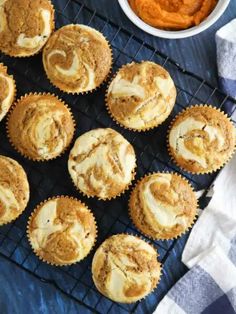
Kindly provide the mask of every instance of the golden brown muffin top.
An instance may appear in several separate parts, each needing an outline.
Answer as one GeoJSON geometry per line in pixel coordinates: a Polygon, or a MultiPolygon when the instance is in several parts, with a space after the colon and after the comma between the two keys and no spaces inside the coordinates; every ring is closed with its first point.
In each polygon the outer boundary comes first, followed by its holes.
{"type": "Polygon", "coordinates": [[[130,202],[130,214],[135,225],[145,234],[154,239],[170,239],[180,235],[186,231],[192,224],[197,212],[197,199],[189,183],[184,179],[178,175],[173,173],[154,173],[143,178],[136,186],[131,195],[130,202]]]}
{"type": "Polygon", "coordinates": [[[71,112],[65,104],[55,96],[50,94],[28,94],[18,100],[11,113],[10,114],[8,122],[8,135],[14,147],[23,155],[33,160],[47,160],[55,158],[63,153],[70,143],[73,137],[74,131],[74,122],[71,112]]]}
{"type": "Polygon", "coordinates": [[[156,126],[163,122],[168,117],[174,106],[176,98],[176,91],[174,83],[168,72],[163,68],[153,62],[148,61],[144,61],[140,63],[131,63],[124,66],[120,69],[111,83],[108,89],[107,96],[107,102],[108,108],[112,116],[121,124],[128,128],[136,130],[145,130],[156,126]]]}
{"type": "Polygon", "coordinates": [[[16,91],[15,84],[13,77],[7,74],[7,67],[0,63],[0,121],[4,118],[11,106],[14,100],[15,95],[16,91]]]}
{"type": "Polygon", "coordinates": [[[151,292],[156,286],[159,281],[161,272],[161,266],[157,259],[157,253],[153,247],[144,241],[135,236],[124,234],[117,234],[105,240],[95,253],[92,264],[92,273],[94,282],[98,290],[107,297],[116,302],[129,303],[135,302],[143,298],[151,292]]]}
{"type": "Polygon", "coordinates": [[[224,113],[210,106],[204,105],[189,107],[175,118],[171,127],[169,135],[169,144],[170,152],[179,166],[188,171],[195,173],[205,173],[214,171],[218,169],[226,163],[232,155],[235,149],[235,128],[231,122],[224,113]]]}
{"type": "Polygon", "coordinates": [[[96,240],[96,223],[93,215],[83,203],[76,199],[63,196],[50,199],[42,203],[36,208],[29,221],[28,228],[28,237],[35,253],[42,259],[50,264],[59,265],[68,265],[82,260],[91,250],[96,240]]]}
{"type": "Polygon", "coordinates": [[[12,159],[8,157],[2,156],[0,154],[0,225],[7,223],[17,218],[23,211],[26,207],[29,200],[29,186],[26,174],[24,170],[19,163],[12,159]]]}
{"type": "Polygon", "coordinates": [[[40,51],[48,39],[54,27],[54,10],[50,0],[0,0],[0,50],[8,55],[18,57],[24,57],[33,55],[40,51]]]}
{"type": "Polygon", "coordinates": [[[134,171],[136,164],[136,159],[134,150],[131,144],[120,134],[114,130],[109,128],[101,129],[95,129],[85,133],[77,139],[70,153],[68,164],[68,169],[75,186],[88,196],[96,196],[101,199],[109,199],[117,196],[127,188],[134,176],[134,171]]]}
{"type": "Polygon", "coordinates": [[[76,24],[76,25],[71,24],[63,27],[56,31],[50,38],[43,52],[43,64],[48,77],[53,84],[65,92],[74,93],[80,93],[90,91],[99,86],[106,78],[110,70],[112,62],[112,57],[111,50],[104,36],[96,30],[88,26],[76,24]]]}

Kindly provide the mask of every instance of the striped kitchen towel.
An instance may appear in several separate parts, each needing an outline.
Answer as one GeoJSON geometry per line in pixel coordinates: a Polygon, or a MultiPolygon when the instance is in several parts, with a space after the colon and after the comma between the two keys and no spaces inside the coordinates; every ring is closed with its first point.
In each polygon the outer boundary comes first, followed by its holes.
{"type": "Polygon", "coordinates": [[[155,314],[182,314],[187,313],[196,314],[200,313],[207,314],[235,314],[236,308],[236,267],[224,254],[220,248],[216,246],[208,251],[204,258],[196,265],[180,280],[177,283],[164,298],[156,309],[155,314]]]}
{"type": "MultiPolygon", "coordinates": [[[[157,314],[196,314],[200,313],[207,314],[236,314],[236,155],[230,163],[222,170],[215,181],[211,191],[211,200],[200,216],[192,230],[184,250],[182,257],[182,261],[190,270],[175,285],[168,293],[159,304],[154,313],[157,314]]],[[[220,85],[226,93],[236,98],[236,18],[216,33],[217,55],[219,78],[220,85]]]]}
{"type": "Polygon", "coordinates": [[[226,92],[226,94],[230,95],[236,99],[236,18],[229,23],[220,29],[216,34],[217,56],[218,71],[220,88],[226,92]]]}

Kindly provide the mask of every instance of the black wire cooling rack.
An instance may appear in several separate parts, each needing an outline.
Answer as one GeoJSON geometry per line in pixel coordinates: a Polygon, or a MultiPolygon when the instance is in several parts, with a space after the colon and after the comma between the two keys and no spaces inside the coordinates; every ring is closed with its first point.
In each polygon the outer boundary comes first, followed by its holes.
{"type": "MultiPolygon", "coordinates": [[[[18,89],[18,97],[32,91],[56,93],[70,105],[77,122],[76,137],[91,129],[98,127],[112,127],[124,135],[133,145],[136,151],[138,162],[137,178],[149,172],[156,171],[176,171],[185,176],[192,184],[196,190],[208,189],[216,175],[195,176],[180,171],[171,161],[166,148],[166,133],[171,119],[184,108],[192,104],[209,103],[225,111],[231,117],[236,109],[236,101],[191,72],[187,71],[168,57],[98,13],[90,9],[76,0],[54,1],[56,12],[56,27],[71,23],[80,23],[92,26],[102,32],[107,38],[111,44],[114,56],[113,72],[122,65],[131,61],[152,60],[165,67],[173,77],[178,91],[177,101],[170,118],[161,126],[151,131],[143,133],[137,133],[125,130],[117,126],[108,115],[104,104],[105,86],[93,93],[83,96],[76,96],[64,94],[49,84],[44,73],[40,55],[32,58],[20,59],[13,59],[0,54],[0,62],[4,62],[15,77],[18,89]]],[[[31,200],[25,212],[13,223],[0,228],[0,255],[9,260],[41,280],[52,284],[68,296],[84,306],[83,313],[151,313],[161,299],[171,287],[187,270],[181,262],[181,253],[187,238],[188,234],[175,241],[149,241],[158,249],[159,259],[163,265],[163,273],[161,281],[157,289],[144,300],[130,305],[114,303],[103,296],[96,290],[91,277],[91,262],[94,251],[82,262],[69,267],[56,268],[43,263],[33,254],[26,237],[26,223],[31,212],[39,202],[51,196],[64,194],[78,197],[88,204],[93,211],[97,220],[99,234],[97,246],[106,238],[113,234],[124,232],[140,235],[128,218],[127,204],[129,192],[118,198],[109,202],[87,199],[74,190],[67,169],[68,152],[62,157],[56,160],[42,163],[32,162],[24,159],[11,148],[6,136],[5,125],[1,122],[0,131],[0,154],[6,155],[16,159],[22,164],[28,174],[31,190],[31,200]]]]}

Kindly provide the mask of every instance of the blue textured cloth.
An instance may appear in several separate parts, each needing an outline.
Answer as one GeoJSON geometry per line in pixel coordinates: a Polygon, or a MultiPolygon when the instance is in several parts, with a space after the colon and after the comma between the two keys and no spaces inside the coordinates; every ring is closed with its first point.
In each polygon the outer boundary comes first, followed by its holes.
{"type": "Polygon", "coordinates": [[[229,95],[236,98],[236,18],[229,23],[220,29],[216,34],[217,56],[218,71],[220,87],[229,95]]]}
{"type": "Polygon", "coordinates": [[[157,308],[154,314],[196,314],[200,313],[207,314],[234,314],[236,309],[236,267],[218,246],[213,247],[205,257],[201,259],[199,263],[192,268],[169,292],[167,296],[163,299],[157,308]]]}
{"type": "MultiPolygon", "coordinates": [[[[191,233],[184,250],[182,257],[182,261],[190,270],[179,280],[158,305],[155,314],[196,314],[200,313],[207,314],[231,314],[236,313],[236,192],[236,155],[232,160],[223,170],[217,178],[212,188],[211,193],[212,199],[200,216],[191,233]]],[[[236,18],[219,30],[216,34],[217,55],[219,80],[222,89],[229,95],[236,98],[236,18]]]]}

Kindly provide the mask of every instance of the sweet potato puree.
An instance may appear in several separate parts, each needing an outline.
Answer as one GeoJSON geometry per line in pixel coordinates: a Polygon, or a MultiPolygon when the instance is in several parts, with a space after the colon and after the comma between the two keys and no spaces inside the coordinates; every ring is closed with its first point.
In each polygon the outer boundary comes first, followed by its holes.
{"type": "Polygon", "coordinates": [[[218,0],[129,0],[130,5],[134,12],[144,21],[148,24],[158,28],[172,30],[177,30],[186,29],[199,24],[210,14],[217,4],[218,0]]]}

